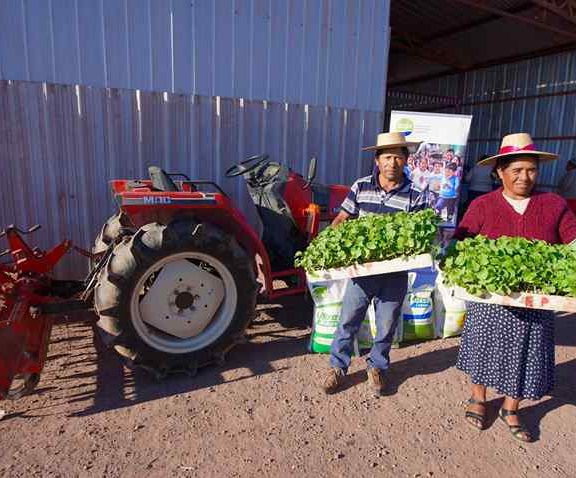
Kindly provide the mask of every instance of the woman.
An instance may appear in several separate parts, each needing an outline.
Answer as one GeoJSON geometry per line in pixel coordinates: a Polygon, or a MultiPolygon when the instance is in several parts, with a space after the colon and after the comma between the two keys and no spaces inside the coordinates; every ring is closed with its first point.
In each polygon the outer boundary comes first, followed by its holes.
{"type": "MultiPolygon", "coordinates": [[[[470,375],[472,390],[465,416],[470,424],[481,430],[486,426],[486,388],[489,387],[506,396],[499,412],[500,419],[505,422],[514,437],[525,442],[532,442],[532,437],[519,420],[518,412],[521,399],[538,400],[552,390],[554,378],[554,314],[548,311],[509,307],[471,302],[468,306],[468,314],[464,329],[456,367],[470,375]]],[[[542,240],[552,243],[572,243],[576,238],[576,218],[562,198],[554,193],[533,193],[540,163],[557,159],[557,155],[536,151],[529,134],[522,133],[505,136],[498,154],[482,161],[486,165],[494,165],[503,187],[474,199],[455,233],[455,238],[460,239],[480,234],[492,239],[504,236],[516,236],[542,240]]]]}

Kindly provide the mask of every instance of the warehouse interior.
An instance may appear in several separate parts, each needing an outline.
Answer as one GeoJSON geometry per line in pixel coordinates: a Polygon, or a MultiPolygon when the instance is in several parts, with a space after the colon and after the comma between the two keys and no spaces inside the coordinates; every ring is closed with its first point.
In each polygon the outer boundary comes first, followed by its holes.
{"type": "Polygon", "coordinates": [[[576,122],[573,112],[576,108],[576,2],[548,0],[488,0],[396,0],[391,2],[390,21],[391,31],[386,108],[387,117],[391,110],[426,111],[474,115],[466,159],[469,165],[482,154],[496,151],[504,134],[523,131],[530,133],[539,147],[560,153],[560,160],[543,168],[540,180],[540,189],[554,190],[564,171],[566,162],[576,155],[576,122]]]}

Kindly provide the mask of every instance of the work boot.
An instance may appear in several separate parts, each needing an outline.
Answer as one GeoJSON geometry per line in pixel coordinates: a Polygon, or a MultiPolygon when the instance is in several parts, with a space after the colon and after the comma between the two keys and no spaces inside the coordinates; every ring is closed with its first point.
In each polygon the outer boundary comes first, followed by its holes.
{"type": "Polygon", "coordinates": [[[330,368],[322,385],[323,390],[327,394],[333,394],[339,389],[342,384],[344,380],[345,374],[343,370],[339,368],[330,368]]]}
{"type": "Polygon", "coordinates": [[[371,391],[375,397],[379,397],[379,396],[383,395],[384,389],[385,384],[383,371],[379,369],[375,368],[368,368],[367,370],[368,380],[368,384],[371,391]]]}

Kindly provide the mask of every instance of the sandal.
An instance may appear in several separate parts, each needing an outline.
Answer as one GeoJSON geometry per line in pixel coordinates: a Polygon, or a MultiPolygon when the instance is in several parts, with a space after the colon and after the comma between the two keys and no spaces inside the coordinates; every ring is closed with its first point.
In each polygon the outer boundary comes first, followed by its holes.
{"type": "MultiPolygon", "coordinates": [[[[486,422],[486,417],[485,413],[483,414],[469,410],[466,410],[465,415],[466,420],[470,425],[479,430],[484,430],[486,422]]],[[[482,405],[485,409],[486,402],[474,399],[475,398],[471,398],[466,401],[470,405],[482,405]]]]}
{"type": "Polygon", "coordinates": [[[507,417],[512,416],[518,416],[518,411],[501,408],[498,414],[500,419],[508,426],[509,430],[513,437],[523,442],[532,442],[533,440],[529,432],[521,424],[515,425],[510,425],[507,420],[507,417]]]}

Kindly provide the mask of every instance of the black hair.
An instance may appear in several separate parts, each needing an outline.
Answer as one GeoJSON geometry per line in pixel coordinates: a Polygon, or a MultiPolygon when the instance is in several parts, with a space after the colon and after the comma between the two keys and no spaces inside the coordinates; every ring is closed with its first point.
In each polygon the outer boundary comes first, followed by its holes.
{"type": "Polygon", "coordinates": [[[491,171],[490,176],[493,182],[493,183],[500,184],[501,182],[500,178],[498,175],[496,166],[494,166],[491,171]]]}
{"type": "Polygon", "coordinates": [[[445,167],[455,172],[457,171],[458,167],[456,164],[452,163],[448,163],[445,167]]]}
{"type": "MultiPolygon", "coordinates": [[[[401,147],[402,152],[405,157],[407,160],[410,154],[409,149],[406,147],[401,147]]],[[[377,159],[383,149],[378,149],[380,150],[376,150],[374,154],[375,159],[377,159]]]]}
{"type": "MultiPolygon", "coordinates": [[[[511,156],[506,156],[498,158],[497,157],[496,163],[494,169],[497,170],[499,169],[504,170],[508,168],[512,163],[518,160],[518,155],[509,155],[511,156]]],[[[538,165],[539,165],[539,158],[537,157],[533,157],[538,165]]]]}

